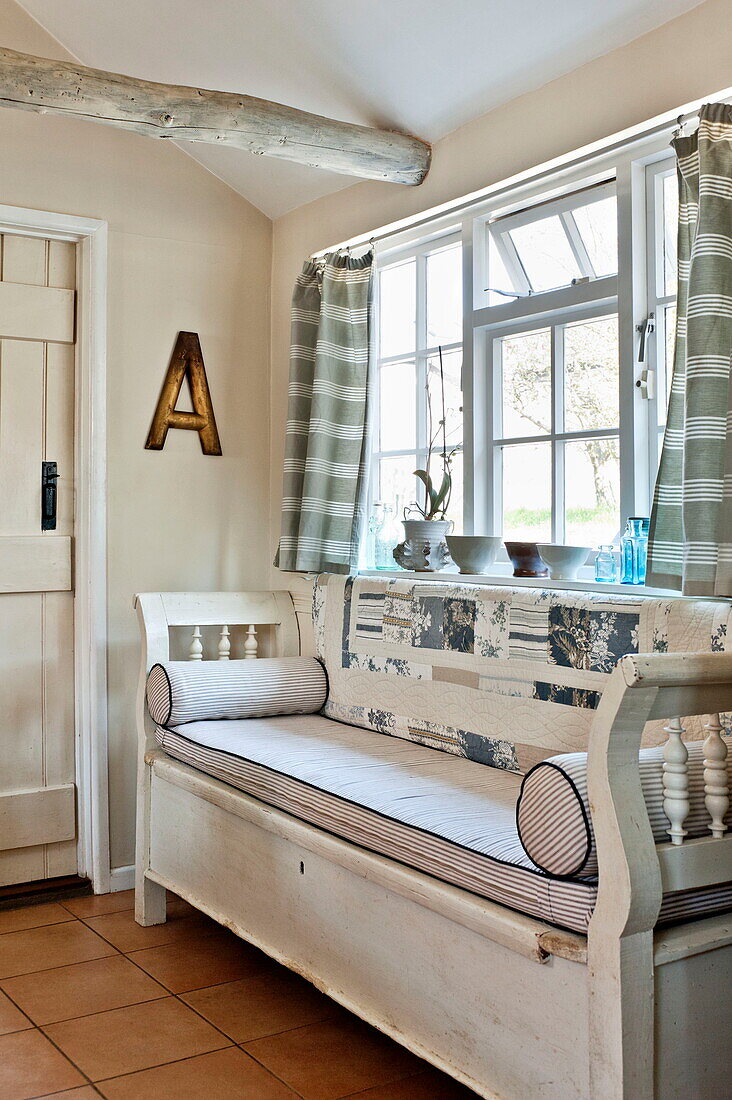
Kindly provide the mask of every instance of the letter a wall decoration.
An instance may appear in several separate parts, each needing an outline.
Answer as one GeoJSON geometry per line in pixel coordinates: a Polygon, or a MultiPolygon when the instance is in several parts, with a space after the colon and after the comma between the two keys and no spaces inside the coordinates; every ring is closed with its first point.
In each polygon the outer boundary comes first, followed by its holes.
{"type": "Polygon", "coordinates": [[[222,453],[198,334],[191,332],[179,332],[164,381],[145,446],[146,449],[162,450],[169,427],[198,431],[202,452],[207,455],[221,455],[222,453]],[[194,412],[175,410],[183,381],[187,374],[194,412]]]}

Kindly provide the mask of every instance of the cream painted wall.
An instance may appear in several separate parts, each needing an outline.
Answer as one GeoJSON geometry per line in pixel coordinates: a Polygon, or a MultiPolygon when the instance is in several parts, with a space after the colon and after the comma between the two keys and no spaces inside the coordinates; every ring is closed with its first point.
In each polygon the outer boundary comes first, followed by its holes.
{"type": "MultiPolygon", "coordinates": [[[[290,297],[294,280],[306,255],[332,244],[468,194],[681,105],[732,85],[732,0],[709,0],[689,13],[547,85],[514,100],[453,132],[435,146],[432,168],[426,182],[416,189],[365,182],[308,204],[274,221],[272,301],[272,458],[271,545],[274,550],[278,538],[288,374],[290,297]]],[[[303,591],[304,581],[290,574],[289,581],[294,591],[303,591]]],[[[272,584],[280,587],[288,580],[274,568],[272,584]]]]}
{"type": "MultiPolygon", "coordinates": [[[[134,862],[135,694],[139,652],[133,594],[141,590],[256,587],[268,584],[268,376],[271,224],[267,218],[175,147],[87,123],[0,109],[0,203],[102,218],[109,222],[108,457],[108,515],[110,811],[113,868],[134,862]],[[222,458],[202,456],[196,433],[171,431],[163,452],[144,451],[144,442],[176,334],[181,329],[199,331],[224,454],[222,458]]],[[[8,47],[49,56],[66,56],[57,43],[10,0],[0,0],[0,42],[8,47]]]]}

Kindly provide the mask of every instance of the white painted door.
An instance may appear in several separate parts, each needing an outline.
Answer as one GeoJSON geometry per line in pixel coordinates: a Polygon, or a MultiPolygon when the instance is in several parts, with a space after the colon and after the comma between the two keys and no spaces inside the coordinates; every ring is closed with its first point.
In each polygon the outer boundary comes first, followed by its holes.
{"type": "Polygon", "coordinates": [[[72,548],[74,509],[75,246],[70,243],[4,234],[0,242],[0,886],[77,873],[76,840],[72,548]],[[58,463],[56,529],[42,530],[42,462],[58,463]]]}

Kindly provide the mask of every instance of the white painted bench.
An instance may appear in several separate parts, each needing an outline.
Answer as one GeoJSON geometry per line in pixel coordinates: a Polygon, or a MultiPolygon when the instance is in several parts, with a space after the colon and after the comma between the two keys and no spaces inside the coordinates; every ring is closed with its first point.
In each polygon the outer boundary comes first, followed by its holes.
{"type": "Polygon", "coordinates": [[[204,659],[201,628],[216,627],[211,658],[226,661],[231,653],[256,659],[259,628],[273,628],[273,655],[299,653],[297,618],[288,592],[200,594],[144,594],[136,598],[143,643],[138,705],[139,757],[136,915],[142,925],[164,922],[166,887],[305,977],[349,1009],[486,1097],[628,1100],[677,1097],[718,1100],[729,1092],[729,1021],[732,1008],[732,913],[654,930],[664,890],[692,889],[732,880],[732,840],[722,825],[729,796],[718,713],[732,709],[732,653],[625,656],[611,675],[594,718],[589,753],[589,792],[600,871],[598,898],[587,937],[541,922],[339,839],[168,757],[157,746],[144,701],[148,668],[170,658],[170,628],[190,627],[189,658],[204,659]],[[654,844],[636,765],[642,732],[648,719],[667,718],[665,805],[669,821],[670,842],[654,844]],[[705,787],[710,836],[685,840],[685,753],[676,714],[711,714],[705,750],[705,787]]]}

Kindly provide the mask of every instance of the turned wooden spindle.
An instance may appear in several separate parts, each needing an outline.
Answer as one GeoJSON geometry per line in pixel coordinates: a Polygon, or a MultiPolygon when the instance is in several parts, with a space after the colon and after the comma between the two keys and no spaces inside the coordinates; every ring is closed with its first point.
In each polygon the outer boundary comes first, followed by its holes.
{"type": "Polygon", "coordinates": [[[690,811],[687,767],[688,751],[681,737],[685,731],[678,716],[670,719],[664,730],[668,735],[663,754],[663,809],[671,825],[667,831],[674,845],[681,845],[688,831],[683,828],[683,824],[690,811]]]}
{"type": "Polygon", "coordinates": [[[218,645],[218,661],[228,661],[230,658],[231,645],[230,638],[230,633],[228,625],[223,625],[220,633],[220,637],[218,645]]]}
{"type": "Polygon", "coordinates": [[[244,659],[256,659],[258,654],[258,642],[256,629],[254,625],[249,625],[247,629],[247,635],[244,644],[244,659]]]}
{"type": "Polygon", "coordinates": [[[194,661],[199,661],[203,659],[203,648],[201,638],[200,626],[195,626],[192,635],[189,651],[189,660],[194,661]]]}
{"type": "Polygon", "coordinates": [[[704,728],[709,731],[704,744],[704,775],[705,805],[711,819],[709,828],[714,838],[722,838],[727,829],[724,820],[730,805],[727,765],[728,748],[722,735],[722,727],[719,714],[714,714],[704,728]]]}

